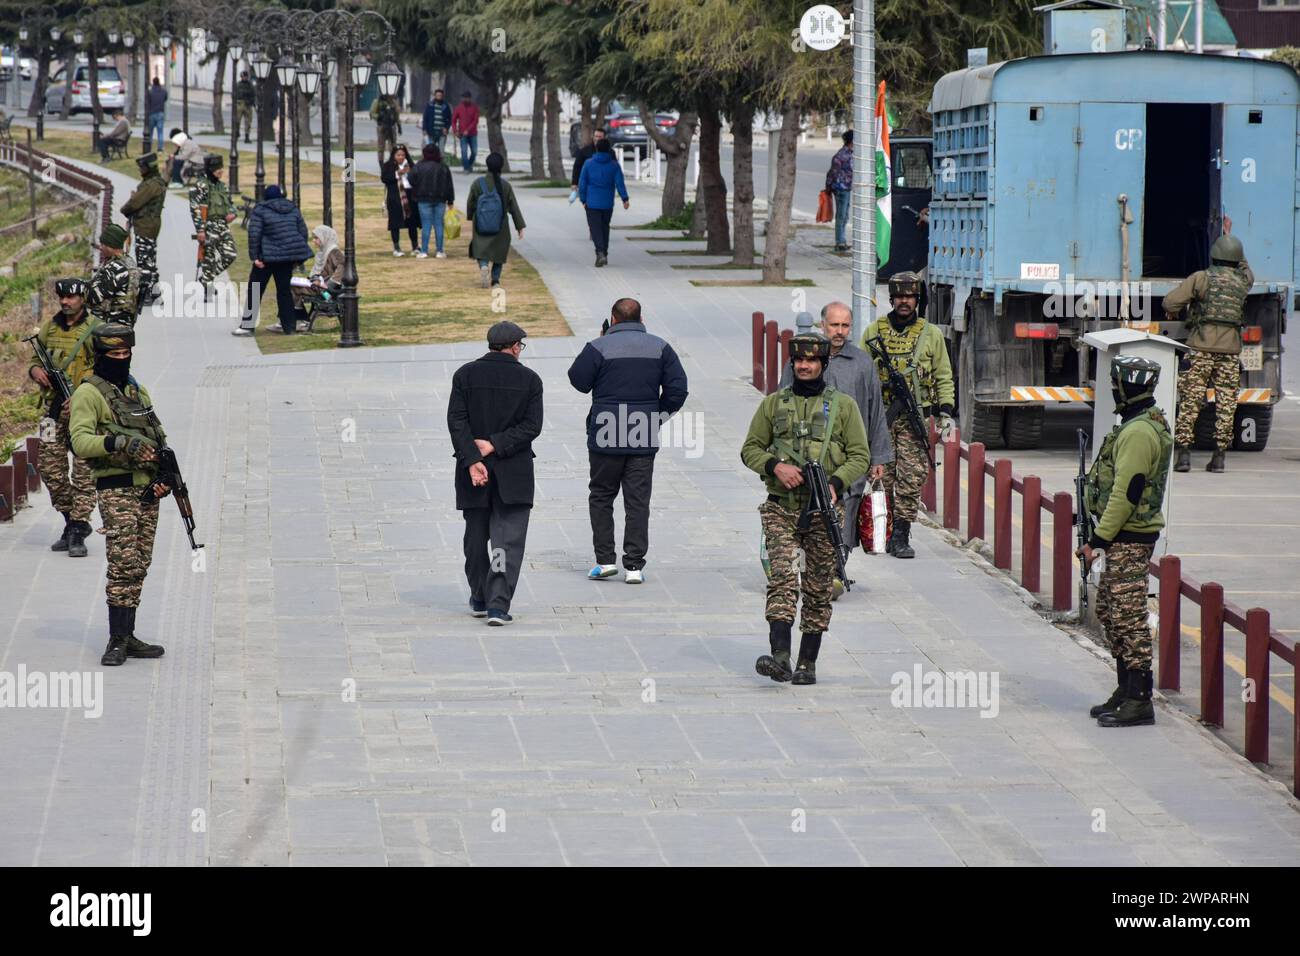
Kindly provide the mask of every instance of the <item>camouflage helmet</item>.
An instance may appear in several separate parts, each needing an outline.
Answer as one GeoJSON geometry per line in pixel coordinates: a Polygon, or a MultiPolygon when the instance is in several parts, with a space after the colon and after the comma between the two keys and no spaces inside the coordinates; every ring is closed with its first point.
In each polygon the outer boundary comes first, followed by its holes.
{"type": "Polygon", "coordinates": [[[135,161],[141,173],[148,173],[151,169],[156,169],[158,160],[156,152],[150,152],[137,157],[135,161]]]}
{"type": "Polygon", "coordinates": [[[79,296],[84,297],[87,292],[87,284],[83,279],[76,277],[68,277],[56,281],[54,287],[56,296],[60,297],[69,296],[79,296]]]}
{"type": "Polygon", "coordinates": [[[1119,355],[1111,360],[1110,375],[1112,385],[1125,400],[1120,404],[1126,404],[1154,396],[1155,388],[1160,376],[1161,369],[1159,364],[1151,360],[1131,355],[1119,355]]]}
{"type": "Polygon", "coordinates": [[[893,274],[888,281],[888,290],[890,299],[905,296],[919,297],[922,283],[920,277],[916,272],[904,271],[893,274]]]}
{"type": "Polygon", "coordinates": [[[828,337],[816,332],[806,332],[792,337],[790,341],[790,358],[792,365],[797,359],[815,358],[821,360],[824,366],[828,363],[831,351],[831,343],[828,337]]]}
{"type": "Polygon", "coordinates": [[[1239,263],[1244,260],[1244,250],[1242,242],[1238,237],[1229,234],[1219,235],[1213,244],[1210,253],[1211,260],[1220,260],[1226,262],[1239,263]]]}
{"type": "Polygon", "coordinates": [[[98,353],[106,353],[115,349],[126,348],[133,348],[135,342],[134,331],[132,327],[121,323],[110,322],[97,325],[92,332],[93,349],[98,353]]]}

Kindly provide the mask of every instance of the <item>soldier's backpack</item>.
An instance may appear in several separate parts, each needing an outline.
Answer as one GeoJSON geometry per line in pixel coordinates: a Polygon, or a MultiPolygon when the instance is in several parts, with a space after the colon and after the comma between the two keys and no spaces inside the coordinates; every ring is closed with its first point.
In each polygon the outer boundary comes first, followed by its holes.
{"type": "Polygon", "coordinates": [[[481,192],[476,205],[474,219],[474,230],[476,234],[487,236],[494,235],[500,232],[504,221],[504,204],[499,191],[490,188],[487,176],[480,178],[479,183],[481,192]]]}

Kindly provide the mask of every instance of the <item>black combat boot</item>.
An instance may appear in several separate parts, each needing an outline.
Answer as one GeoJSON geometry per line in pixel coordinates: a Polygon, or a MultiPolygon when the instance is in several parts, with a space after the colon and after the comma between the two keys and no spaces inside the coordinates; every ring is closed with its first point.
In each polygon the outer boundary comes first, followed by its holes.
{"type": "Polygon", "coordinates": [[[166,652],[162,646],[145,643],[135,636],[134,631],[137,608],[122,608],[126,615],[127,636],[126,641],[126,656],[133,658],[159,658],[166,652]]]}
{"type": "Polygon", "coordinates": [[[908,559],[914,558],[915,554],[910,544],[910,521],[899,518],[894,518],[893,533],[888,550],[897,558],[908,559]]]}
{"type": "Polygon", "coordinates": [[[1093,706],[1089,712],[1091,718],[1099,718],[1104,714],[1113,713],[1120,705],[1126,696],[1128,667],[1122,658],[1116,658],[1115,662],[1118,681],[1117,686],[1105,703],[1093,706]]]}
{"type": "Polygon", "coordinates": [[[101,666],[119,666],[125,663],[127,656],[126,641],[129,634],[129,618],[124,614],[128,609],[109,604],[108,608],[110,639],[101,660],[101,666]]]}
{"type": "Polygon", "coordinates": [[[1180,445],[1175,448],[1175,459],[1174,470],[1177,472],[1189,472],[1191,467],[1190,460],[1190,450],[1188,446],[1180,445]]]}
{"type": "Polygon", "coordinates": [[[772,654],[758,657],[755,666],[757,673],[778,682],[791,681],[792,673],[790,666],[791,632],[792,626],[790,622],[770,621],[769,626],[769,640],[772,654]]]}
{"type": "Polygon", "coordinates": [[[86,536],[94,532],[88,522],[72,521],[69,526],[67,551],[70,557],[85,557],[88,553],[85,543],[86,536]]]}
{"type": "Polygon", "coordinates": [[[67,551],[69,547],[69,536],[72,523],[68,512],[62,512],[65,523],[62,533],[59,539],[51,545],[50,550],[57,552],[67,551]]]}
{"type": "Polygon", "coordinates": [[[798,663],[793,675],[792,683],[798,685],[810,685],[816,683],[815,663],[820,649],[822,638],[822,632],[803,632],[801,640],[798,663]]]}
{"type": "Polygon", "coordinates": [[[1210,461],[1206,467],[1206,472],[1219,473],[1225,472],[1225,449],[1216,449],[1214,452],[1210,461]]]}
{"type": "Polygon", "coordinates": [[[1098,725],[1102,727],[1123,727],[1149,725],[1154,724],[1154,709],[1152,701],[1153,673],[1149,670],[1129,669],[1127,677],[1127,690],[1125,698],[1114,712],[1102,714],[1098,719],[1098,725]]]}

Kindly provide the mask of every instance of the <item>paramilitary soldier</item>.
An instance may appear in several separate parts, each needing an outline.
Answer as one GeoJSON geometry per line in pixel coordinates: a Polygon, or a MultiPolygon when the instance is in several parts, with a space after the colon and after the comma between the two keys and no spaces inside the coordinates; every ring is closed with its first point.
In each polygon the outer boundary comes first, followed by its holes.
{"type": "Polygon", "coordinates": [[[1173,442],[1165,416],[1155,403],[1154,392],[1161,368],[1157,363],[1133,356],[1119,356],[1111,361],[1110,376],[1115,405],[1121,421],[1104,440],[1085,482],[1085,506],[1096,522],[1090,541],[1078,552],[1082,561],[1090,567],[1098,551],[1105,551],[1106,562],[1100,580],[1097,611],[1116,661],[1117,689],[1105,703],[1093,707],[1089,713],[1105,728],[1154,724],[1152,697],[1152,652],[1147,603],[1148,565],[1164,521],[1162,509],[1173,442]]]}
{"type": "Polygon", "coordinates": [[[228,225],[235,218],[230,197],[222,178],[224,174],[222,156],[209,154],[204,160],[203,175],[197,177],[191,189],[189,207],[197,238],[205,246],[199,279],[206,293],[216,278],[226,271],[237,257],[237,250],[228,225]]]}
{"type": "Polygon", "coordinates": [[[1206,471],[1220,473],[1224,471],[1225,452],[1232,440],[1240,379],[1241,329],[1244,305],[1254,280],[1253,273],[1246,261],[1241,240],[1233,235],[1220,235],[1210,250],[1211,264],[1209,269],[1195,272],[1164,297],[1162,307],[1172,319],[1186,307],[1185,321],[1189,327],[1187,344],[1191,350],[1190,367],[1180,375],[1178,385],[1179,396],[1175,434],[1176,456],[1175,471],[1190,471],[1190,446],[1193,442],[1195,423],[1207,399],[1207,385],[1215,389],[1215,449],[1206,471]]]}
{"type": "Polygon", "coordinates": [[[156,449],[165,444],[165,434],[150,408],[150,396],[129,374],[134,332],[130,326],[114,323],[97,326],[92,335],[96,355],[93,373],[73,392],[70,433],[74,452],[91,463],[107,542],[107,596],[110,638],[101,662],[104,666],[122,665],[128,657],[162,657],[164,648],[140,641],[134,634],[135,618],[152,553],[159,512],[158,498],[167,496],[171,489],[153,483],[159,461],[156,449]],[[143,500],[147,490],[152,492],[147,502],[143,500]]]}
{"type": "Polygon", "coordinates": [[[792,681],[796,684],[815,684],[815,665],[823,634],[831,620],[835,558],[832,544],[823,521],[814,519],[802,531],[797,525],[809,498],[802,471],[805,462],[818,461],[825,467],[841,525],[844,494],[870,467],[870,454],[862,417],[855,400],[826,384],[823,376],[830,359],[831,341],[816,332],[793,337],[790,352],[795,377],[790,386],[764,398],[755,413],[740,454],[746,466],[763,477],[770,495],[759,508],[771,566],[765,609],[771,653],[758,658],[755,670],[775,681],[792,681]],[[792,632],[799,596],[801,570],[803,602],[800,623],[802,635],[797,666],[792,672],[790,662],[792,632]]]}
{"type": "MultiPolygon", "coordinates": [[[[65,523],[62,535],[50,548],[54,551],[67,551],[70,557],[84,557],[87,553],[85,542],[92,530],[88,520],[95,506],[95,484],[89,465],[73,454],[69,476],[70,439],[69,434],[70,403],[64,402],[38,360],[28,370],[29,377],[41,386],[40,403],[49,410],[39,429],[40,440],[38,467],[55,509],[62,514],[65,523]]],[[[91,332],[98,323],[85,309],[86,282],[77,278],[64,278],[54,283],[61,310],[44,323],[36,336],[73,389],[92,374],[94,359],[91,332]]]]}
{"type": "Polygon", "coordinates": [[[86,301],[93,316],[100,322],[115,322],[133,327],[138,317],[140,273],[134,258],[125,251],[128,243],[128,233],[115,223],[103,228],[100,237],[101,266],[93,273],[88,285],[86,301]]]}
{"type": "Polygon", "coordinates": [[[148,304],[156,297],[159,278],[157,263],[157,240],[161,227],[162,212],[168,187],[159,173],[156,154],[151,152],[136,158],[142,181],[120,210],[130,224],[134,237],[133,252],[140,274],[141,304],[148,304]]]}
{"type": "Polygon", "coordinates": [[[245,70],[240,72],[240,79],[236,84],[234,93],[235,105],[235,115],[234,124],[236,131],[242,126],[244,143],[250,143],[250,132],[254,110],[256,106],[256,91],[254,84],[250,81],[248,72],[245,70]]]}
{"type": "MultiPolygon", "coordinates": [[[[899,272],[890,278],[888,285],[892,310],[869,326],[864,334],[863,343],[879,338],[890,361],[909,383],[913,397],[922,415],[938,415],[941,441],[946,439],[954,427],[954,383],[945,340],[938,328],[919,316],[917,304],[921,289],[921,280],[914,272],[899,272]]],[[[884,484],[891,497],[893,532],[886,550],[898,558],[914,558],[914,551],[910,544],[910,525],[915,521],[922,489],[929,471],[929,459],[925,443],[916,437],[909,427],[902,403],[890,387],[888,375],[881,362],[877,360],[887,412],[886,417],[894,447],[894,461],[886,466],[884,484]]]]}

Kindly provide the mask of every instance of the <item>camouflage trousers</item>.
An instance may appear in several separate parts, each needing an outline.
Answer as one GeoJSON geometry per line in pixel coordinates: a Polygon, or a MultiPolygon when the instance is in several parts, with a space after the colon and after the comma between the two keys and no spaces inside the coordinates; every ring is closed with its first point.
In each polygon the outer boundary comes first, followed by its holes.
{"type": "Polygon", "coordinates": [[[1215,391],[1215,440],[1218,449],[1225,450],[1231,445],[1240,379],[1240,360],[1238,355],[1214,353],[1192,350],[1189,369],[1180,374],[1178,382],[1178,401],[1175,440],[1177,445],[1190,446],[1194,439],[1194,428],[1196,420],[1205,404],[1207,387],[1212,386],[1215,391]]]}
{"type": "Polygon", "coordinates": [[[895,461],[885,465],[883,484],[891,502],[891,514],[896,518],[912,521],[916,519],[921,492],[929,473],[929,463],[924,444],[917,440],[908,427],[905,417],[900,415],[894,422],[890,429],[895,455],[895,461]]]}
{"type": "Polygon", "coordinates": [[[156,240],[136,234],[134,240],[134,256],[140,272],[140,288],[146,292],[152,289],[159,281],[159,276],[157,264],[157,245],[156,240]]]}
{"type": "MultiPolygon", "coordinates": [[[[796,530],[799,512],[769,501],[759,506],[771,571],[766,593],[765,620],[794,624],[801,589],[803,601],[799,627],[803,633],[827,631],[831,619],[835,562],[833,548],[823,523],[814,520],[807,531],[796,530]]],[[[836,505],[841,523],[843,519],[843,503],[836,505]]]]}
{"type": "Polygon", "coordinates": [[[51,503],[57,511],[68,514],[73,521],[87,521],[95,507],[95,481],[88,463],[72,454],[67,418],[43,418],[39,428],[40,443],[37,462],[39,473],[49,492],[51,503]],[[71,468],[69,474],[69,458],[71,454],[71,468]]]}
{"type": "Polygon", "coordinates": [[[377,126],[378,150],[381,165],[388,157],[391,149],[395,147],[398,141],[395,127],[387,126],[377,126]]]}
{"type": "Polygon", "coordinates": [[[106,536],[107,572],[106,595],[108,604],[123,607],[139,607],[144,580],[151,562],[159,513],[157,500],[147,504],[141,503],[142,487],[118,489],[102,489],[98,492],[100,512],[106,536]]]}
{"type": "Polygon", "coordinates": [[[1106,636],[1112,655],[1125,661],[1132,668],[1150,671],[1152,664],[1152,644],[1148,618],[1147,588],[1148,578],[1148,565],[1154,550],[1154,544],[1113,542],[1106,550],[1105,570],[1101,573],[1098,591],[1097,614],[1106,636]]]}
{"type": "Polygon", "coordinates": [[[253,108],[250,104],[244,103],[235,103],[235,128],[237,132],[242,128],[242,135],[245,140],[249,140],[253,116],[253,108]]]}
{"type": "Polygon", "coordinates": [[[200,277],[205,283],[210,283],[228,269],[237,257],[237,249],[228,225],[224,222],[208,222],[206,226],[207,239],[200,277]]]}

